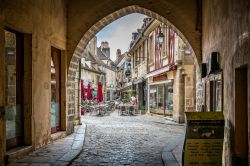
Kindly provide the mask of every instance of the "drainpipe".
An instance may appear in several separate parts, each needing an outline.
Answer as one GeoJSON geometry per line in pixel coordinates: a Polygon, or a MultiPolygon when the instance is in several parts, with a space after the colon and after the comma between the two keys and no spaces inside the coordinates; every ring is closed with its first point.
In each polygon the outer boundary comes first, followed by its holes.
{"type": "Polygon", "coordinates": [[[164,93],[163,91],[164,97],[163,96],[164,100],[163,105],[164,107],[164,117],[166,117],[166,101],[167,93],[166,95],[167,88],[167,84],[162,84],[164,85],[163,90],[164,88],[164,93]]]}
{"type": "Polygon", "coordinates": [[[78,113],[79,125],[81,125],[81,58],[79,61],[79,71],[78,86],[78,90],[79,88],[78,95],[78,113]]]}

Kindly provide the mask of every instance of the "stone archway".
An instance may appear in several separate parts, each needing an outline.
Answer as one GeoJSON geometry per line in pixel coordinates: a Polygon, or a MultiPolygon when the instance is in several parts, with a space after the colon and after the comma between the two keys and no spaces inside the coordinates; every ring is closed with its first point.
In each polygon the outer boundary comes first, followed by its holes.
{"type": "MultiPolygon", "coordinates": [[[[105,18],[98,19],[98,21],[92,26],[83,34],[80,31],[80,29],[77,29],[78,35],[82,35],[79,42],[75,41],[69,39],[68,48],[68,69],[67,80],[68,112],[69,115],[74,113],[74,89],[75,73],[76,73],[80,57],[83,51],[88,43],[96,34],[98,32],[104,27],[119,18],[132,13],[140,13],[149,16],[169,25],[174,29],[183,40],[183,41],[189,45],[193,52],[195,56],[195,60],[196,64],[201,64],[201,30],[197,30],[197,22],[193,22],[192,18],[190,20],[193,24],[194,27],[191,28],[183,23],[183,27],[180,28],[181,25],[178,27],[174,25],[174,21],[171,15],[168,17],[172,18],[172,22],[169,21],[167,16],[163,16],[151,10],[145,8],[138,5],[130,5],[132,6],[127,6],[113,12],[104,17],[105,18]],[[187,32],[183,33],[179,29],[184,30],[186,26],[190,28],[186,28],[187,32]]],[[[195,3],[190,3],[194,6],[190,7],[198,11],[197,7],[196,0],[195,3]]],[[[83,25],[85,29],[88,25],[83,25]]],[[[193,15],[198,14],[194,12],[193,15]]],[[[71,9],[69,6],[69,12],[71,9]]],[[[82,20],[78,18],[78,21],[82,20]]],[[[67,119],[70,121],[72,120],[67,119]]],[[[89,13],[84,13],[87,14],[89,13]]],[[[198,16],[193,16],[196,17],[198,16]]]]}

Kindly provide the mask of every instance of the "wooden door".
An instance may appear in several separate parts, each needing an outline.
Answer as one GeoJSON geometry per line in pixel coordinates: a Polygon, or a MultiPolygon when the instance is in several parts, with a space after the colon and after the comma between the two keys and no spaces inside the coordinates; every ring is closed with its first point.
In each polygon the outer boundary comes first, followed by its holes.
{"type": "Polygon", "coordinates": [[[247,67],[240,67],[242,68],[237,68],[235,71],[235,149],[234,147],[235,153],[235,164],[238,165],[248,165],[248,96],[247,75],[247,67]]]}

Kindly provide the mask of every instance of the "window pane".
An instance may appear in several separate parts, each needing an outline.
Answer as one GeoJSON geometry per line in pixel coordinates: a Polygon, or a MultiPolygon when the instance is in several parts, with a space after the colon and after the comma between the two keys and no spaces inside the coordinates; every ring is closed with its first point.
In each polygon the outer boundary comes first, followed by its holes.
{"type": "Polygon", "coordinates": [[[158,87],[158,109],[164,110],[164,89],[163,85],[159,86],[158,87]]]}
{"type": "Polygon", "coordinates": [[[222,86],[221,81],[216,81],[216,100],[214,101],[216,101],[215,105],[216,109],[215,107],[216,112],[218,112],[222,111],[221,107],[222,103],[222,97],[221,99],[222,93],[222,86]]]}
{"type": "Polygon", "coordinates": [[[23,132],[23,130],[22,125],[23,127],[22,118],[22,104],[21,106],[22,100],[22,92],[20,91],[21,87],[21,83],[22,65],[21,60],[22,58],[20,54],[17,55],[17,47],[16,45],[17,41],[17,37],[15,33],[5,30],[5,66],[6,86],[5,90],[6,98],[5,97],[6,103],[6,116],[5,114],[6,122],[6,138],[7,142],[6,145],[7,149],[11,148],[19,144],[21,144],[23,132]]]}
{"type": "Polygon", "coordinates": [[[166,90],[166,110],[173,110],[173,84],[168,84],[166,90]]]}
{"type": "Polygon", "coordinates": [[[156,102],[157,96],[157,88],[152,86],[151,85],[150,90],[149,105],[150,108],[156,109],[157,107],[157,100],[156,102]]]}

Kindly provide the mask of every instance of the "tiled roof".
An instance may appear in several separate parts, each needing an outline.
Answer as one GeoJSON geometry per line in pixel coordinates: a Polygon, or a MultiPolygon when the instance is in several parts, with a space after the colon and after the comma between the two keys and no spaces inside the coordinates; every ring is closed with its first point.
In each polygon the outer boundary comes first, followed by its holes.
{"type": "Polygon", "coordinates": [[[85,53],[84,54],[85,60],[88,61],[94,62],[95,60],[94,56],[88,51],[85,53]]]}
{"type": "Polygon", "coordinates": [[[117,65],[117,63],[118,65],[120,61],[124,58],[125,54],[120,55],[117,59],[116,59],[114,63],[117,65]]]}
{"type": "Polygon", "coordinates": [[[108,60],[109,58],[102,52],[100,47],[97,47],[97,57],[101,60],[108,60]]]}

